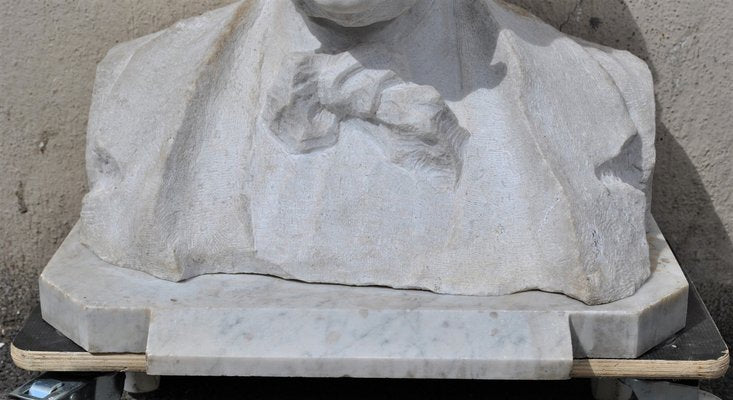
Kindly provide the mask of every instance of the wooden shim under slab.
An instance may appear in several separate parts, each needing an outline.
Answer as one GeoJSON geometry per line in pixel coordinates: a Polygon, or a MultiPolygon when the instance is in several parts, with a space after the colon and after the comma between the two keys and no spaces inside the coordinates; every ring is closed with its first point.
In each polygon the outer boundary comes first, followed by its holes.
{"type": "Polygon", "coordinates": [[[716,379],[722,377],[728,369],[729,363],[729,354],[727,350],[718,359],[686,361],[673,360],[615,359],[577,359],[573,361],[573,366],[570,377],[577,378],[629,378],[652,379],[684,379],[703,380],[716,379]]]}
{"type": "Polygon", "coordinates": [[[146,356],[142,354],[127,353],[107,354],[93,354],[85,352],[28,351],[19,349],[11,344],[10,352],[14,363],[20,368],[31,371],[89,372],[127,371],[134,372],[146,372],[146,356]]]}
{"type": "MultiPolygon", "coordinates": [[[[571,378],[596,378],[629,377],[651,379],[716,379],[724,375],[728,367],[729,361],[729,355],[726,350],[719,359],[699,361],[681,361],[630,359],[577,359],[573,361],[573,367],[571,371],[571,378]]],[[[71,371],[75,372],[88,371],[98,371],[103,372],[114,371],[146,372],[146,356],[142,354],[123,353],[119,354],[93,354],[85,352],[66,352],[32,351],[21,350],[11,345],[11,356],[16,365],[23,369],[33,371],[71,371]]]]}

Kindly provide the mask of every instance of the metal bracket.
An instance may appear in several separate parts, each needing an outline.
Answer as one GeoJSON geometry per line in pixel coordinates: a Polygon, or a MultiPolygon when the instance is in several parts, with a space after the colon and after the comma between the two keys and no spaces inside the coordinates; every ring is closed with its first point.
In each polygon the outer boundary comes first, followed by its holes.
{"type": "Polygon", "coordinates": [[[24,384],[9,394],[10,398],[25,400],[120,400],[122,393],[123,375],[118,373],[100,375],[84,374],[45,373],[39,377],[24,384]]]}
{"type": "Polygon", "coordinates": [[[629,378],[623,379],[611,379],[596,379],[592,380],[592,387],[593,397],[597,400],[664,400],[668,399],[687,400],[721,400],[710,393],[702,391],[695,385],[665,381],[645,380],[629,378]]]}

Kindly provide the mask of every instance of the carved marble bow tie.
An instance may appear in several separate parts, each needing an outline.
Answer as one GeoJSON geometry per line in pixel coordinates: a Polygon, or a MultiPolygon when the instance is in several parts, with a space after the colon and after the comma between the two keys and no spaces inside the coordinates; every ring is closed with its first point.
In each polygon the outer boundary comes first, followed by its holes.
{"type": "Polygon", "coordinates": [[[308,153],[336,145],[340,135],[356,132],[369,134],[383,151],[388,160],[428,181],[436,187],[453,188],[460,177],[462,162],[462,147],[470,133],[459,126],[457,118],[445,103],[435,88],[407,82],[390,69],[371,69],[364,66],[349,51],[335,55],[326,54],[298,53],[289,56],[283,63],[279,79],[270,91],[263,115],[271,132],[283,145],[286,151],[297,154],[308,153]]]}

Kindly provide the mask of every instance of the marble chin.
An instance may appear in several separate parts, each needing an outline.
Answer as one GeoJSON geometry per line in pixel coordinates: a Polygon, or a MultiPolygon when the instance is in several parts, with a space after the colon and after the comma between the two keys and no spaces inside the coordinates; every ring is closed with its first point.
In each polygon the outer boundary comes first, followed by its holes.
{"type": "Polygon", "coordinates": [[[297,6],[307,15],[311,17],[327,19],[339,25],[346,27],[362,27],[377,23],[391,20],[396,18],[415,5],[418,0],[293,0],[297,6]]]}
{"type": "Polygon", "coordinates": [[[426,1],[385,1],[247,0],[180,22],[166,30],[114,47],[99,65],[88,126],[87,163],[90,190],[81,209],[80,240],[102,260],[176,282],[209,273],[254,273],[312,282],[411,288],[458,295],[500,295],[535,289],[562,293],[590,304],[607,303],[632,295],[651,274],[646,234],[654,159],[654,105],[651,75],[646,65],[632,54],[571,38],[536,19],[492,0],[426,1]],[[340,15],[368,13],[370,18],[322,24],[303,15],[303,9],[340,15]],[[357,32],[340,26],[368,24],[389,21],[357,32]],[[371,11],[384,8],[390,12],[380,16],[371,11]]]}

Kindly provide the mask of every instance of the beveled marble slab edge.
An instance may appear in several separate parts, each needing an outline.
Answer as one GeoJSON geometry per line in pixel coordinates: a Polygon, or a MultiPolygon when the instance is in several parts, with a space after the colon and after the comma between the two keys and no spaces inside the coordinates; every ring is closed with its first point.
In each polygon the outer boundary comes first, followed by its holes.
{"type": "MultiPolygon", "coordinates": [[[[570,374],[571,357],[634,358],[684,326],[687,300],[687,281],[658,229],[650,234],[651,254],[655,267],[652,277],[634,296],[615,303],[592,307],[558,294],[531,292],[495,297],[448,296],[418,291],[308,284],[255,275],[209,275],[178,283],[160,281],[145,274],[105,264],[80,244],[74,229],[48,265],[40,280],[43,318],[81,346],[92,352],[147,352],[149,368],[160,373],[182,373],[198,375],[272,375],[285,369],[273,366],[265,372],[264,361],[278,358],[271,354],[246,353],[246,346],[229,346],[227,352],[206,345],[220,342],[220,334],[199,332],[196,337],[186,334],[176,336],[176,332],[192,332],[193,327],[222,324],[222,315],[239,315],[243,318],[270,313],[316,311],[332,317],[341,314],[340,323],[349,328],[345,337],[357,338],[362,314],[371,313],[373,318],[394,314],[432,316],[429,321],[462,319],[482,321],[491,319],[491,314],[515,313],[514,320],[547,321],[548,315],[566,324],[565,329],[555,322],[554,333],[565,332],[572,342],[572,352],[566,355],[533,349],[539,342],[513,352],[513,361],[497,352],[481,352],[481,345],[491,341],[478,341],[475,348],[457,346],[456,361],[431,354],[418,361],[407,354],[385,357],[373,349],[369,356],[373,363],[364,363],[357,354],[343,354],[341,358],[326,357],[326,353],[314,355],[322,361],[333,360],[327,367],[302,355],[287,359],[293,375],[302,376],[382,376],[389,373],[391,377],[463,377],[505,379],[511,377],[556,379],[570,374]],[[521,367],[522,354],[535,361],[521,367]],[[483,358],[474,362],[470,351],[478,351],[483,358]],[[155,324],[175,316],[175,322],[155,324]],[[165,325],[188,328],[165,330],[165,325]],[[187,366],[181,366],[181,360],[188,360],[187,366]]],[[[270,338],[271,344],[291,342],[298,339],[281,333],[270,338]]],[[[563,342],[545,329],[534,327],[547,337],[546,344],[563,342]]],[[[386,347],[385,353],[404,348],[409,338],[386,347]]],[[[471,327],[470,332],[495,329],[503,325],[471,327]]],[[[456,332],[447,332],[431,339],[444,341],[456,332]]],[[[319,333],[324,341],[337,335],[325,330],[319,333]]]]}
{"type": "Polygon", "coordinates": [[[498,312],[403,310],[364,311],[317,309],[289,310],[275,309],[201,309],[154,312],[147,346],[148,374],[327,377],[477,379],[568,379],[572,364],[572,351],[567,312],[502,311],[498,312]]]}

